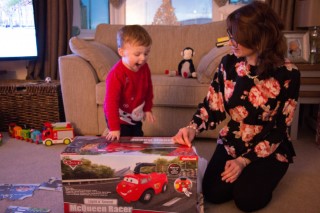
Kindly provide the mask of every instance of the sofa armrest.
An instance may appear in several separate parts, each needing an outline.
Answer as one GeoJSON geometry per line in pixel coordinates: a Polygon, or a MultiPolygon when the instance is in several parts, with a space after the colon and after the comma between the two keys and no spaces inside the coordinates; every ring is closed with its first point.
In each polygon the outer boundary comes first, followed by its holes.
{"type": "Polygon", "coordinates": [[[205,83],[209,84],[212,80],[215,72],[219,65],[221,61],[222,57],[230,53],[231,53],[231,47],[229,46],[225,46],[220,48],[216,47],[212,48],[207,54],[202,57],[197,68],[197,78],[200,83],[205,83]]]}
{"type": "Polygon", "coordinates": [[[80,57],[76,55],[68,55],[64,56],[60,56],[58,61],[63,101],[64,108],[65,112],[66,120],[72,123],[75,129],[75,133],[78,135],[94,135],[98,134],[98,116],[96,100],[96,84],[99,82],[96,72],[93,68],[87,61],[80,57]]]}

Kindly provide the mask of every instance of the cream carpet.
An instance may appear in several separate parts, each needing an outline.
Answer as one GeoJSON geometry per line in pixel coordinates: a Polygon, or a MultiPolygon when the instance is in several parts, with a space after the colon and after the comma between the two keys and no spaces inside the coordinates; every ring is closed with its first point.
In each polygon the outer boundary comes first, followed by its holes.
{"type": "MultiPolygon", "coordinates": [[[[320,213],[320,150],[315,143],[315,134],[307,128],[301,128],[297,140],[293,142],[296,149],[297,156],[294,164],[292,164],[283,180],[280,183],[273,196],[273,199],[269,205],[258,213],[291,213],[295,212],[312,213],[320,213]]],[[[39,184],[47,181],[51,177],[57,177],[61,179],[59,155],[66,145],[54,145],[50,147],[28,143],[23,141],[10,138],[7,133],[4,133],[3,143],[0,147],[0,184],[39,184]]],[[[50,208],[52,213],[63,213],[63,197],[62,192],[54,191],[36,190],[32,197],[26,198],[22,200],[11,201],[6,199],[0,200],[0,212],[4,212],[8,206],[19,206],[45,208],[50,208]]],[[[232,201],[221,205],[204,204],[204,213],[239,213],[232,201]]],[[[194,142],[199,155],[207,159],[210,158],[215,147],[215,142],[206,140],[194,142]]]]}

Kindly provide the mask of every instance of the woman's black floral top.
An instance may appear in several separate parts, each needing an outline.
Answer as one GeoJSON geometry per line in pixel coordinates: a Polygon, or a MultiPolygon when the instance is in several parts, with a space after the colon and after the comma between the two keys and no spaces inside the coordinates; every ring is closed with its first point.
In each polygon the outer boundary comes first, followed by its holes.
{"type": "Polygon", "coordinates": [[[230,117],[230,121],[220,130],[219,135],[218,143],[223,144],[229,155],[235,158],[240,155],[253,161],[270,156],[273,156],[281,162],[292,162],[292,158],[295,154],[288,132],[293,119],[295,109],[296,109],[300,85],[300,73],[295,65],[288,61],[282,66],[268,72],[268,76],[255,76],[256,71],[256,67],[247,65],[244,58],[238,58],[233,55],[226,55],[223,58],[215,74],[203,103],[200,103],[197,111],[193,117],[191,124],[196,126],[199,131],[213,129],[226,118],[226,112],[230,117]]]}

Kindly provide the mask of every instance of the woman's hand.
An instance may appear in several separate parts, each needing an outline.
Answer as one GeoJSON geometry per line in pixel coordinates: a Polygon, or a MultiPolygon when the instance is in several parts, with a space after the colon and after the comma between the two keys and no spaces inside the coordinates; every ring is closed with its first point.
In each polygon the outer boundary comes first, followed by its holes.
{"type": "Polygon", "coordinates": [[[228,160],[226,163],[224,172],[221,174],[222,178],[222,181],[226,181],[228,183],[233,183],[240,175],[242,171],[247,165],[249,160],[240,156],[240,157],[237,158],[232,160],[228,160]]]}
{"type": "Polygon", "coordinates": [[[120,131],[109,131],[108,135],[107,133],[106,139],[111,141],[115,140],[119,140],[120,138],[120,131]]]}
{"type": "Polygon", "coordinates": [[[174,142],[179,144],[186,145],[189,147],[191,147],[191,143],[193,140],[196,134],[196,130],[191,128],[185,127],[180,129],[179,130],[176,135],[172,137],[172,138],[174,142]]]}

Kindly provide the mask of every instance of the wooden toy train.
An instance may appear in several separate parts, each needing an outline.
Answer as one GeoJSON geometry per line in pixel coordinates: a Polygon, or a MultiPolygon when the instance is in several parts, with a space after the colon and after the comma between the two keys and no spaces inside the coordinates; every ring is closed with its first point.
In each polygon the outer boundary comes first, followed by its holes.
{"type": "Polygon", "coordinates": [[[53,123],[45,122],[42,131],[25,127],[19,126],[14,123],[9,124],[9,135],[14,138],[38,144],[44,144],[50,147],[53,143],[54,144],[62,143],[67,145],[68,144],[73,140],[75,136],[74,134],[74,130],[70,122],[63,122],[53,123]]]}

